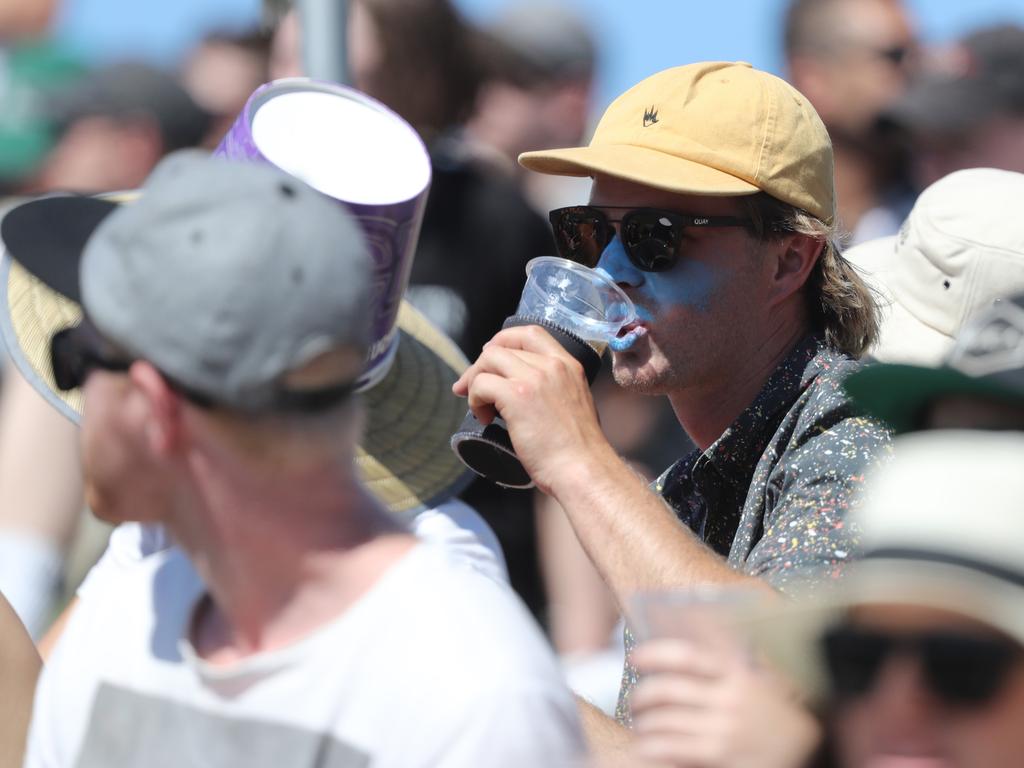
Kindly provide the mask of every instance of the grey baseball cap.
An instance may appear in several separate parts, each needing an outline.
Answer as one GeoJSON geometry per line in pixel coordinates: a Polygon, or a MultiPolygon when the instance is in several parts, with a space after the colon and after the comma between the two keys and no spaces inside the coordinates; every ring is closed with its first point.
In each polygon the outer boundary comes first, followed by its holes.
{"type": "Polygon", "coordinates": [[[44,284],[83,306],[85,315],[103,337],[132,358],[146,359],[187,391],[232,408],[249,411],[272,410],[323,401],[350,388],[361,368],[370,334],[371,259],[359,225],[343,208],[293,177],[265,165],[215,159],[196,151],[172,153],[153,171],[133,205],[75,195],[43,198],[14,207],[0,223],[0,233],[11,256],[44,284]],[[309,388],[294,386],[293,374],[329,352],[351,349],[355,363],[342,380],[320,380],[309,388]]]}

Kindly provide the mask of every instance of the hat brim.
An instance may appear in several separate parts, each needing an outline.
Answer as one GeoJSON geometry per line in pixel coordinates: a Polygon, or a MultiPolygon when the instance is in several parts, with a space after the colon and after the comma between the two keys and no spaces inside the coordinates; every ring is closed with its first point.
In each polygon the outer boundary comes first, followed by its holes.
{"type": "MultiPolygon", "coordinates": [[[[451,387],[468,364],[458,346],[403,299],[398,316],[399,339],[393,363],[383,379],[363,394],[368,421],[355,462],[365,485],[393,513],[407,515],[436,506],[460,492],[474,478],[450,448],[450,438],[465,417],[466,404],[452,394],[451,387]]],[[[63,392],[56,387],[49,355],[50,338],[58,331],[81,321],[77,266],[85,244],[94,229],[120,202],[134,198],[134,192],[108,199],[72,196],[37,199],[12,209],[0,224],[5,246],[0,261],[0,332],[12,361],[24,377],[51,405],[76,424],[81,421],[82,397],[78,390],[63,392]]]]}
{"type": "Polygon", "coordinates": [[[858,606],[887,605],[922,607],[964,616],[1003,632],[1024,645],[1024,615],[1019,609],[1024,592],[1021,587],[969,567],[943,562],[876,558],[857,562],[856,570],[815,598],[759,607],[742,626],[753,645],[769,663],[799,687],[810,702],[823,703],[828,695],[827,676],[819,638],[827,628],[840,620],[851,609],[858,606]]]}
{"type": "Polygon", "coordinates": [[[898,434],[917,429],[927,407],[938,398],[953,395],[974,396],[997,399],[1024,404],[1024,392],[1009,385],[1004,385],[995,377],[972,377],[949,367],[930,367],[898,364],[877,364],[868,366],[850,375],[844,382],[844,388],[858,406],[871,415],[885,422],[898,434]]]}
{"type": "Polygon", "coordinates": [[[956,339],[920,321],[899,299],[889,287],[890,273],[893,267],[893,260],[900,257],[895,252],[896,236],[890,236],[859,244],[843,254],[874,292],[878,300],[880,333],[879,340],[870,352],[871,356],[880,362],[907,363],[927,365],[938,365],[952,347],[956,339]]]}
{"type": "Polygon", "coordinates": [[[529,170],[551,175],[586,177],[603,174],[676,193],[710,196],[740,196],[756,194],[760,191],[754,184],[717,169],[648,148],[630,145],[603,145],[528,152],[519,156],[519,163],[529,170]]]}
{"type": "Polygon", "coordinates": [[[69,195],[48,197],[25,202],[9,210],[0,221],[0,238],[11,255],[42,282],[65,297],[77,302],[80,296],[79,279],[79,264],[85,244],[96,228],[119,204],[115,195],[106,198],[69,195]]]}

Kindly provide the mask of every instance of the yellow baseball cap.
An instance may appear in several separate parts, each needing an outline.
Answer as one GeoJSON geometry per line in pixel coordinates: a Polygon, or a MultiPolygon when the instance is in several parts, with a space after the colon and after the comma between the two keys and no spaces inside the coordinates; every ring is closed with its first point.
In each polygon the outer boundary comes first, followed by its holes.
{"type": "Polygon", "coordinates": [[[742,62],[703,62],[672,68],[650,76],[617,98],[605,111],[589,146],[522,153],[518,161],[526,168],[549,175],[590,176],[601,173],[673,192],[714,196],[738,196],[764,192],[830,223],[835,211],[832,146],[826,128],[808,100],[784,80],[742,62]]]}

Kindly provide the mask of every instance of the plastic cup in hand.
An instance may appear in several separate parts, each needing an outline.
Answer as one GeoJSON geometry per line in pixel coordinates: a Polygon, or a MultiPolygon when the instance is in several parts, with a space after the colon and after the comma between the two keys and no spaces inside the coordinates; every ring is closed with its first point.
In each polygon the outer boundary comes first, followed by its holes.
{"type": "Polygon", "coordinates": [[[545,256],[532,259],[526,266],[527,278],[516,315],[521,320],[535,320],[546,326],[554,326],[575,335],[587,343],[600,355],[622,327],[635,319],[635,309],[631,301],[615,283],[602,273],[565,259],[545,256]]]}
{"type": "Polygon", "coordinates": [[[758,604],[760,595],[751,588],[702,585],[690,589],[638,592],[627,601],[626,614],[632,634],[638,645],[653,639],[673,638],[686,640],[705,647],[738,647],[740,640],[737,632],[738,624],[758,604]]]}
{"type": "MultiPolygon", "coordinates": [[[[602,353],[621,328],[635,319],[635,307],[622,290],[604,274],[566,259],[545,256],[532,259],[526,266],[527,279],[516,314],[506,320],[504,327],[541,325],[582,365],[588,381],[592,382],[600,367],[602,353]]],[[[460,428],[451,438],[452,448],[465,465],[478,474],[503,487],[528,488],[534,484],[516,455],[504,421],[499,417],[485,427],[469,410],[460,428]]]]}

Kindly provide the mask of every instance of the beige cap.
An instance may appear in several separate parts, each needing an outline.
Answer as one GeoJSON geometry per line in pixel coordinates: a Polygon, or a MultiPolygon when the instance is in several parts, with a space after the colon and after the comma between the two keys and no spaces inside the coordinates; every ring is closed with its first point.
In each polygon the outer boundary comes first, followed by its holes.
{"type": "Polygon", "coordinates": [[[853,247],[844,254],[880,295],[881,329],[878,342],[870,352],[879,361],[935,366],[951,351],[954,339],[967,319],[996,300],[1024,291],[1024,228],[1020,221],[1021,202],[1024,198],[1024,174],[996,169],[970,169],[955,172],[933,183],[919,197],[897,236],[877,239],[853,247]]]}
{"type": "Polygon", "coordinates": [[[808,100],[782,79],[755,69],[745,62],[704,62],[668,69],[646,79],[617,98],[604,113],[589,146],[523,153],[518,160],[527,169],[554,175],[579,176],[606,174],[668,191],[709,196],[742,196],[762,191],[830,223],[835,215],[832,145],[824,125],[808,100]]]}

